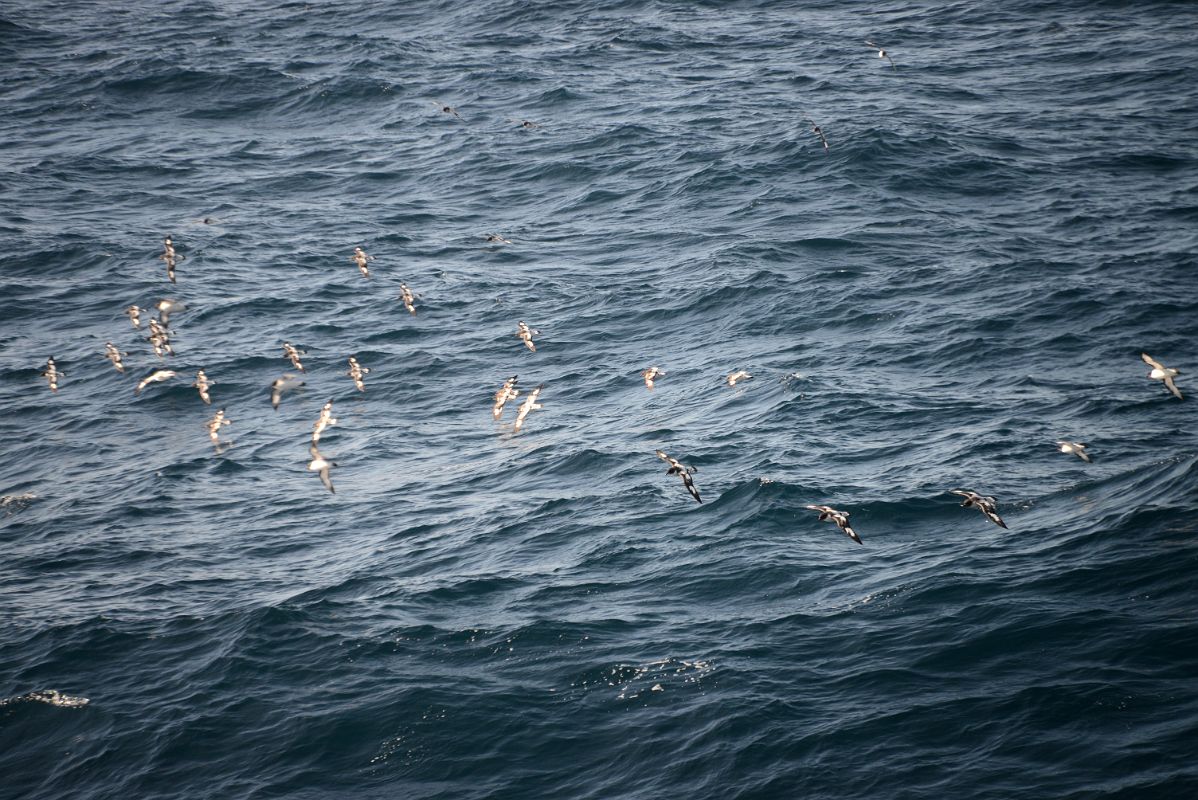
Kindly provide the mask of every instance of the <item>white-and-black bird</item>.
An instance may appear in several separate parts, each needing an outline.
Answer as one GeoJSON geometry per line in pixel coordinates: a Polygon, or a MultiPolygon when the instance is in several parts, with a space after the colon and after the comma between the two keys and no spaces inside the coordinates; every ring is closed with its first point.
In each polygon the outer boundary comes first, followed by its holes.
{"type": "Polygon", "coordinates": [[[142,309],[138,306],[134,304],[125,309],[124,314],[129,317],[133,328],[137,329],[141,327],[140,316],[142,309]]]}
{"type": "Polygon", "coordinates": [[[503,409],[508,401],[516,397],[521,393],[515,387],[518,380],[518,376],[513,374],[494,395],[494,402],[492,410],[494,419],[498,420],[502,414],[503,409]]]}
{"type": "Polygon", "coordinates": [[[433,99],[434,104],[443,114],[450,114],[454,116],[458,119],[464,122],[465,121],[456,108],[445,104],[433,99]]]}
{"type": "Polygon", "coordinates": [[[1182,393],[1176,385],[1173,378],[1181,374],[1179,370],[1167,367],[1149,356],[1148,354],[1142,352],[1141,357],[1143,361],[1153,368],[1148,374],[1148,379],[1163,381],[1165,385],[1172,394],[1179,399],[1184,399],[1182,393]]]}
{"type": "Polygon", "coordinates": [[[286,342],[282,345],[286,356],[290,361],[293,367],[301,372],[306,372],[306,371],[300,360],[301,351],[299,351],[289,343],[286,342]]]}
{"type": "Polygon", "coordinates": [[[1085,462],[1089,463],[1093,460],[1086,451],[1087,445],[1079,442],[1061,441],[1056,442],[1060,452],[1075,455],[1085,462]]]}
{"type": "Polygon", "coordinates": [[[39,374],[47,379],[50,390],[55,394],[58,390],[58,382],[60,378],[65,377],[65,373],[59,371],[53,357],[49,357],[47,361],[45,370],[39,374]]]}
{"type": "Polygon", "coordinates": [[[485,239],[488,243],[495,244],[512,244],[512,241],[498,234],[489,233],[485,235],[485,239]]]}
{"type": "Polygon", "coordinates": [[[522,340],[527,348],[531,351],[535,352],[536,348],[531,336],[540,334],[539,330],[531,329],[524,321],[518,321],[518,330],[515,335],[522,340]]]}
{"type": "Polygon", "coordinates": [[[651,366],[641,372],[646,388],[650,390],[654,388],[656,377],[663,376],[667,373],[655,366],[651,366]]]}
{"type": "Polygon", "coordinates": [[[957,489],[950,492],[966,499],[960,504],[964,507],[975,507],[992,522],[1000,527],[1007,529],[1008,527],[998,514],[996,510],[996,498],[981,495],[972,491],[957,489]]]}
{"type": "Polygon", "coordinates": [[[656,455],[669,464],[666,474],[671,475],[678,475],[682,480],[686,489],[697,502],[702,503],[700,495],[693,481],[693,474],[697,472],[697,468],[693,467],[687,467],[682,464],[676,459],[667,455],[664,451],[656,450],[656,455]]]}
{"type": "Polygon", "coordinates": [[[543,387],[542,383],[528,394],[524,402],[520,405],[514,425],[514,430],[520,430],[526,418],[531,411],[542,409],[542,404],[536,402],[543,387]]]}
{"type": "Polygon", "coordinates": [[[218,447],[221,443],[219,439],[219,432],[222,426],[226,426],[231,424],[231,420],[226,418],[224,408],[216,412],[213,418],[207,421],[206,426],[209,436],[214,445],[218,447]]]}
{"type": "Polygon", "coordinates": [[[212,384],[207,377],[203,369],[197,371],[196,381],[191,385],[197,389],[202,400],[206,404],[210,404],[211,402],[208,390],[212,384]]]}
{"type": "Polygon", "coordinates": [[[317,446],[313,445],[309,447],[309,452],[312,458],[307,467],[309,471],[317,472],[323,485],[332,493],[336,493],[330,478],[330,468],[338,465],[334,462],[329,461],[318,451],[317,446]]]}
{"type": "Polygon", "coordinates": [[[329,400],[322,408],[318,419],[314,425],[312,437],[312,442],[313,446],[318,444],[322,434],[327,427],[337,424],[337,419],[332,416],[333,400],[329,400]]]}
{"type": "Polygon", "coordinates": [[[139,395],[142,390],[151,383],[156,383],[165,381],[176,376],[177,373],[173,370],[163,369],[159,369],[153,371],[139,382],[135,389],[135,395],[139,395]]]}
{"type": "Polygon", "coordinates": [[[125,368],[121,358],[129,354],[118,349],[113,343],[109,342],[105,344],[105,358],[111,361],[115,369],[119,372],[125,374],[125,368]]]}
{"type": "Polygon", "coordinates": [[[826,153],[830,150],[828,141],[821,127],[812,120],[806,119],[805,121],[811,124],[811,132],[818,136],[824,148],[826,153]]]}
{"type": "Polygon", "coordinates": [[[739,382],[746,380],[752,379],[753,376],[748,372],[744,370],[739,370],[727,375],[726,381],[728,386],[733,387],[739,382]]]}
{"type": "Polygon", "coordinates": [[[864,544],[859,536],[850,525],[848,519],[851,512],[840,511],[829,506],[823,505],[806,505],[807,509],[819,512],[818,521],[827,521],[831,522],[854,541],[859,544],[864,544]]]}
{"type": "Polygon", "coordinates": [[[357,265],[363,277],[368,278],[371,276],[367,265],[369,261],[375,260],[373,256],[366,254],[362,248],[359,246],[354,248],[354,254],[351,258],[357,265]]]}
{"type": "Polygon", "coordinates": [[[884,48],[869,40],[865,40],[866,44],[871,47],[877,49],[879,58],[883,58],[889,61],[890,65],[895,68],[893,60],[889,55],[884,48]]]}
{"type": "Polygon", "coordinates": [[[523,120],[512,118],[507,118],[507,121],[517,125],[518,126],[525,129],[537,129],[543,127],[539,124],[528,120],[523,120]]]}
{"type": "Polygon", "coordinates": [[[159,315],[159,320],[163,326],[168,326],[170,314],[186,310],[187,306],[183,303],[172,299],[162,299],[156,305],[159,315]]]}
{"type": "Polygon", "coordinates": [[[365,368],[360,365],[355,357],[349,357],[348,362],[350,368],[346,374],[351,377],[357,389],[361,392],[365,391],[363,376],[371,371],[369,368],[365,368]]]}
{"type": "Polygon", "coordinates": [[[416,311],[414,302],[417,297],[405,283],[401,282],[400,285],[401,293],[400,298],[404,305],[411,315],[416,315],[416,311]]]}
{"type": "Polygon", "coordinates": [[[295,375],[289,373],[283,375],[271,383],[271,400],[272,406],[277,412],[283,393],[304,385],[302,380],[297,379],[295,375]]]}

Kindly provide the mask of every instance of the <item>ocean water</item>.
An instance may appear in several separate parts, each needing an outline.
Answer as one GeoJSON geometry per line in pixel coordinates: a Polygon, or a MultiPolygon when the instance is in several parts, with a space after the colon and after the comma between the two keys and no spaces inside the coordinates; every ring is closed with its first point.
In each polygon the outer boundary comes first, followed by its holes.
{"type": "Polygon", "coordinates": [[[1198,80],[1198,6],[1187,2],[528,2],[7,2],[0,9],[0,543],[0,798],[1190,798],[1198,796],[1198,397],[1178,401],[1147,374],[1141,351],[1181,370],[1180,390],[1198,396],[1198,80]],[[122,310],[165,298],[187,304],[170,319],[175,355],[159,360],[122,310]],[[511,374],[544,405],[513,431],[515,399],[496,423],[490,398],[511,374]],[[306,469],[312,424],[330,398],[338,421],[321,438],[336,494],[306,469]],[[305,350],[305,384],[271,409],[269,384],[289,370],[283,341],[305,350]],[[1009,531],[960,506],[956,487],[995,496],[1009,531]],[[803,507],[811,503],[848,510],[861,547],[803,507]],[[697,504],[654,450],[696,467],[697,504]],[[158,256],[168,233],[182,256],[173,286],[158,256]],[[135,382],[166,362],[178,377],[134,393],[135,382]],[[221,407],[231,421],[214,449],[204,423],[221,407]],[[1058,438],[1088,443],[1094,463],[1055,451],[1058,438]],[[349,355],[371,370],[360,393],[345,374],[349,355]],[[102,358],[106,341],[128,352],[124,376],[102,358]],[[54,394],[39,374],[51,355],[65,374],[54,394]],[[190,385],[201,367],[214,382],[210,407],[190,385]],[[522,319],[539,331],[534,354],[513,334],[522,319]],[[365,280],[350,259],[355,245],[376,257],[365,280]],[[415,317],[398,301],[400,281],[418,294],[415,317]],[[638,373],[653,364],[666,371],[649,392],[638,373]],[[754,377],[729,388],[723,376],[743,368],[754,377]]]}

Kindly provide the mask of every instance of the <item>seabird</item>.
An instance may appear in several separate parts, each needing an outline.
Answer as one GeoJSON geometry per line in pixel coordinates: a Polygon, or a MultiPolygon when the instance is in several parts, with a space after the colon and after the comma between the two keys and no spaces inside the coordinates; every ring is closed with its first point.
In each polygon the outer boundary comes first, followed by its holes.
{"type": "Polygon", "coordinates": [[[142,310],[136,305],[130,305],[124,312],[125,315],[129,317],[133,328],[140,328],[140,315],[142,310]]]}
{"type": "Polygon", "coordinates": [[[366,254],[360,246],[354,248],[354,254],[351,258],[357,265],[362,275],[366,278],[371,277],[366,262],[375,260],[374,256],[366,254]]]}
{"type": "Polygon", "coordinates": [[[650,390],[654,389],[654,382],[656,377],[665,375],[666,373],[656,366],[651,366],[641,372],[646,388],[650,390]]]}
{"type": "Polygon", "coordinates": [[[327,427],[337,424],[337,419],[332,417],[333,400],[329,400],[322,408],[319,416],[314,426],[312,437],[312,446],[317,445],[323,432],[327,427]]]}
{"type": "Polygon", "coordinates": [[[116,370],[122,374],[126,371],[121,359],[128,354],[119,350],[113,343],[109,342],[105,346],[106,352],[105,357],[112,362],[116,370]]]}
{"type": "Polygon", "coordinates": [[[400,298],[406,308],[412,315],[416,315],[416,310],[414,304],[416,296],[405,283],[401,282],[400,285],[401,293],[400,298]]]}
{"type": "Polygon", "coordinates": [[[743,369],[732,373],[727,376],[727,384],[731,387],[736,385],[740,381],[751,379],[752,375],[743,369]]]}
{"type": "Polygon", "coordinates": [[[306,372],[300,360],[300,352],[293,346],[289,343],[285,342],[283,345],[285,355],[290,361],[294,368],[295,368],[301,372],[306,372]]]}
{"type": "Polygon", "coordinates": [[[518,330],[515,335],[523,340],[526,347],[531,351],[535,352],[536,348],[532,340],[532,335],[539,335],[539,330],[531,329],[524,321],[518,321],[518,330]]]}
{"type": "Polygon", "coordinates": [[[1076,455],[1085,462],[1090,463],[1092,460],[1086,450],[1087,445],[1082,443],[1065,441],[1058,441],[1057,444],[1061,453],[1072,454],[1076,455]]]}
{"type": "Polygon", "coordinates": [[[294,374],[286,373],[271,383],[271,397],[272,407],[277,411],[284,392],[304,385],[303,381],[297,379],[294,374]]]}
{"type": "Polygon", "coordinates": [[[544,384],[540,384],[527,395],[526,399],[519,408],[517,416],[514,425],[514,430],[519,430],[522,426],[525,419],[531,411],[542,409],[542,404],[536,402],[544,384]]]}
{"type": "Polygon", "coordinates": [[[350,376],[359,392],[364,392],[365,388],[363,380],[363,375],[372,371],[368,368],[361,367],[355,357],[349,357],[348,362],[350,368],[346,374],[350,376]]]}
{"type": "Polygon", "coordinates": [[[212,384],[208,379],[203,369],[197,371],[196,381],[191,385],[197,389],[202,400],[205,404],[210,404],[210,398],[208,390],[212,384]]]}
{"type": "Polygon", "coordinates": [[[437,100],[433,100],[434,105],[443,113],[451,114],[464,122],[464,120],[456,109],[437,100]]]}
{"type": "Polygon", "coordinates": [[[850,512],[840,511],[825,505],[807,505],[805,508],[819,512],[818,521],[829,521],[833,523],[843,532],[853,540],[859,544],[863,544],[862,540],[850,525],[848,520],[850,512]]]}
{"type": "Polygon", "coordinates": [[[539,124],[528,120],[520,120],[512,118],[507,118],[507,121],[517,125],[522,128],[527,129],[535,129],[543,127],[539,124]]]}
{"type": "Polygon", "coordinates": [[[819,137],[826,153],[830,150],[828,141],[821,127],[812,120],[808,119],[806,121],[810,123],[812,132],[819,137]]]}
{"type": "Polygon", "coordinates": [[[60,372],[57,368],[54,358],[49,356],[46,366],[46,370],[39,374],[47,379],[50,390],[55,394],[58,389],[58,379],[65,377],[65,373],[60,372]]]}
{"type": "Polygon", "coordinates": [[[488,243],[497,244],[513,244],[511,240],[507,239],[500,235],[491,233],[493,234],[486,234],[485,239],[488,243]]]}
{"type": "Polygon", "coordinates": [[[518,375],[512,375],[494,395],[494,403],[492,411],[494,419],[499,420],[506,402],[517,397],[520,393],[515,387],[518,379],[518,375]]]}
{"type": "Polygon", "coordinates": [[[149,321],[150,335],[148,339],[151,343],[157,356],[161,358],[165,354],[175,355],[169,341],[169,332],[165,326],[157,319],[151,318],[149,321]]]}
{"type": "Polygon", "coordinates": [[[170,299],[163,299],[158,302],[156,306],[159,312],[159,320],[163,326],[169,325],[169,317],[171,313],[182,311],[186,310],[187,306],[180,302],[170,299]]]}
{"type": "Polygon", "coordinates": [[[878,57],[887,59],[892,67],[895,68],[895,65],[892,59],[882,47],[869,40],[865,40],[865,44],[878,50],[878,57]]]}
{"type": "Polygon", "coordinates": [[[213,418],[207,421],[206,425],[210,439],[219,449],[220,442],[219,437],[220,427],[232,424],[230,420],[226,418],[224,408],[217,411],[213,418]]]}
{"type": "Polygon", "coordinates": [[[338,466],[335,462],[328,461],[322,456],[314,444],[309,447],[309,452],[312,458],[308,465],[308,470],[318,472],[322,483],[332,493],[336,493],[330,479],[329,472],[331,467],[338,466]]]}
{"type": "Polygon", "coordinates": [[[151,383],[160,382],[167,380],[173,377],[177,374],[175,371],[166,369],[159,369],[154,371],[141,380],[135,389],[135,395],[139,395],[144,388],[151,383]]]}
{"type": "Polygon", "coordinates": [[[965,507],[975,507],[996,525],[1005,529],[1008,527],[1001,518],[996,511],[996,501],[994,497],[983,496],[971,491],[957,489],[950,492],[966,498],[961,505],[965,507]]]}
{"type": "Polygon", "coordinates": [[[1141,353],[1141,359],[1153,368],[1148,374],[1149,379],[1163,381],[1165,386],[1179,399],[1184,399],[1183,395],[1174,382],[1173,378],[1180,374],[1179,370],[1167,367],[1152,358],[1147,353],[1141,353]]]}
{"type": "Polygon", "coordinates": [[[656,450],[656,455],[669,464],[666,474],[680,476],[687,490],[697,502],[702,503],[699,493],[693,482],[692,476],[698,469],[694,467],[686,467],[677,460],[669,456],[664,452],[660,450],[656,450]]]}
{"type": "Polygon", "coordinates": [[[169,234],[163,239],[164,252],[158,257],[166,263],[168,278],[171,283],[176,283],[175,269],[178,261],[182,261],[185,257],[177,254],[175,250],[171,236],[169,234]]]}

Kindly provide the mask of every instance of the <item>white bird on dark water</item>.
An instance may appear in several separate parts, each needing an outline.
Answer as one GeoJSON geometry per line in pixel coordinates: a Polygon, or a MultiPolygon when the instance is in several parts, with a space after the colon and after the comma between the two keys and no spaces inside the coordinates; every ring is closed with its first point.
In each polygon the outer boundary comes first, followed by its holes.
{"type": "Polygon", "coordinates": [[[105,346],[105,357],[112,362],[115,369],[122,374],[125,373],[125,368],[121,358],[129,354],[118,349],[113,343],[109,342],[105,346]]]}
{"type": "Polygon", "coordinates": [[[656,366],[651,366],[641,372],[646,388],[652,390],[655,385],[655,380],[657,377],[666,375],[665,372],[656,366]]]}
{"type": "Polygon", "coordinates": [[[1179,370],[1167,367],[1149,356],[1148,354],[1142,352],[1141,357],[1143,361],[1153,368],[1148,374],[1148,378],[1154,380],[1161,380],[1171,393],[1180,400],[1184,398],[1182,393],[1176,385],[1173,378],[1181,374],[1179,370]]]}
{"type": "Polygon", "coordinates": [[[355,357],[348,357],[348,363],[350,368],[346,374],[351,377],[357,389],[361,392],[365,391],[363,376],[372,370],[361,366],[355,357]]]}
{"type": "Polygon", "coordinates": [[[139,395],[142,390],[151,383],[156,383],[165,381],[176,376],[177,373],[173,370],[163,369],[159,369],[152,372],[140,381],[135,389],[135,395],[139,395]]]}
{"type": "Polygon", "coordinates": [[[656,450],[655,452],[657,456],[669,464],[666,475],[678,475],[681,479],[685,487],[690,494],[697,502],[702,503],[701,497],[693,481],[693,474],[697,472],[697,468],[693,467],[687,467],[682,464],[676,459],[667,455],[664,451],[656,450]]]}
{"type": "Polygon", "coordinates": [[[329,400],[322,408],[318,419],[314,425],[312,437],[312,442],[313,446],[318,444],[322,434],[327,427],[337,424],[337,419],[332,417],[333,400],[329,400]]]}
{"type": "Polygon", "coordinates": [[[878,50],[878,57],[888,60],[893,69],[895,67],[893,60],[886,51],[884,48],[869,40],[865,40],[865,44],[878,50]]]}
{"type": "Polygon", "coordinates": [[[307,467],[309,471],[313,471],[318,473],[322,484],[332,493],[336,493],[330,478],[330,468],[337,466],[336,462],[329,461],[320,453],[315,445],[309,447],[309,452],[312,458],[307,467]]]}
{"type": "Polygon", "coordinates": [[[133,328],[140,328],[140,315],[143,310],[136,305],[131,305],[125,309],[124,314],[129,317],[133,328]]]}
{"type": "Polygon", "coordinates": [[[1008,527],[998,514],[996,510],[996,498],[981,495],[972,491],[957,489],[950,492],[966,498],[961,504],[964,507],[975,507],[993,523],[1005,529],[1008,527]]]}
{"type": "Polygon", "coordinates": [[[207,421],[206,426],[209,436],[214,445],[218,447],[221,443],[219,437],[219,433],[222,426],[226,426],[231,424],[231,420],[225,418],[225,409],[219,409],[211,419],[207,421]]]}
{"type": "Polygon", "coordinates": [[[1086,451],[1087,445],[1079,442],[1061,441],[1056,442],[1060,452],[1068,454],[1073,454],[1089,464],[1092,460],[1086,451]]]}
{"type": "Polygon", "coordinates": [[[539,330],[531,329],[524,321],[518,321],[518,330],[515,335],[522,340],[527,348],[531,351],[535,352],[536,348],[532,338],[533,335],[539,335],[539,330]]]}
{"type": "Polygon", "coordinates": [[[417,297],[405,283],[401,282],[400,285],[401,293],[400,298],[408,312],[412,315],[416,315],[416,311],[414,302],[417,297]]]}
{"type": "Polygon", "coordinates": [[[456,108],[453,107],[436,100],[433,100],[434,105],[443,113],[452,115],[463,122],[465,121],[456,108]]]}
{"type": "Polygon", "coordinates": [[[369,278],[370,274],[367,262],[375,260],[374,256],[366,254],[362,248],[359,246],[354,248],[354,254],[351,258],[357,265],[364,278],[369,278]]]}
{"type": "Polygon", "coordinates": [[[729,387],[734,387],[738,382],[751,379],[753,376],[748,372],[744,370],[740,370],[729,374],[726,379],[729,387]]]}
{"type": "Polygon", "coordinates": [[[528,394],[525,400],[519,408],[513,429],[517,431],[520,430],[526,418],[531,411],[542,409],[542,404],[536,402],[543,387],[542,383],[528,394]]]}
{"type": "Polygon", "coordinates": [[[287,373],[273,381],[271,385],[271,398],[272,406],[277,412],[283,393],[304,385],[304,381],[300,380],[293,374],[287,373]]]}
{"type": "Polygon", "coordinates": [[[494,402],[492,410],[494,419],[498,420],[502,414],[503,409],[508,401],[516,397],[521,393],[515,387],[518,380],[518,376],[513,374],[494,395],[494,402]]]}
{"type": "Polygon", "coordinates": [[[55,394],[58,390],[58,382],[60,378],[65,377],[65,373],[59,371],[53,357],[49,357],[44,371],[39,374],[47,379],[50,390],[55,394]]]}
{"type": "Polygon", "coordinates": [[[511,240],[507,239],[500,235],[491,233],[493,234],[486,234],[485,239],[488,243],[495,244],[513,244],[511,240]]]}
{"type": "Polygon", "coordinates": [[[807,505],[805,508],[819,512],[818,521],[827,521],[831,522],[854,541],[859,544],[864,544],[859,536],[850,525],[848,519],[851,513],[838,510],[825,505],[807,505]]]}
{"type": "Polygon", "coordinates": [[[208,391],[212,384],[205,374],[204,370],[201,369],[197,371],[196,379],[192,386],[197,389],[202,400],[206,405],[211,403],[210,395],[208,391]]]}
{"type": "Polygon", "coordinates": [[[286,356],[290,361],[293,367],[301,372],[306,372],[306,371],[300,360],[301,352],[289,343],[286,342],[282,345],[286,356]]]}

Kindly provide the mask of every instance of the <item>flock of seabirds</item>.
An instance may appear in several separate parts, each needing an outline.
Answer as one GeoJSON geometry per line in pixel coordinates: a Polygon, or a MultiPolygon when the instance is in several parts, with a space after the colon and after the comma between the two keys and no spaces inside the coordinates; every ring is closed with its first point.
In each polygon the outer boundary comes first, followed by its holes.
{"type": "MultiPolygon", "coordinates": [[[[317,449],[324,431],[338,422],[333,416],[333,399],[324,404],[312,429],[307,470],[317,473],[325,488],[335,493],[329,472],[337,463],[329,460],[317,449]]],[[[159,360],[174,354],[170,341],[170,315],[187,310],[185,304],[173,299],[161,299],[154,307],[158,315],[147,320],[150,344],[159,360]]],[[[964,498],[961,506],[976,508],[990,521],[1006,530],[1007,526],[997,511],[997,499],[968,490],[955,489],[950,492],[964,498]]],[[[818,520],[830,522],[859,545],[864,543],[849,523],[850,513],[825,505],[806,505],[807,509],[818,512],[818,520]]],[[[678,476],[691,497],[703,503],[693,477],[698,468],[686,466],[660,449],[655,454],[669,465],[665,474],[678,476]]],[[[1151,367],[1147,378],[1160,381],[1179,401],[1184,398],[1174,379],[1181,373],[1142,353],[1140,358],[1151,367]]],[[[491,413],[498,422],[508,402],[519,396],[518,375],[511,375],[495,394],[491,413]]],[[[525,399],[518,407],[512,430],[520,431],[531,412],[543,409],[539,399],[544,383],[525,393],[525,399]]],[[[304,384],[294,373],[284,373],[270,385],[272,407],[277,411],[285,393],[304,384]]],[[[168,280],[176,285],[176,267],[186,257],[176,251],[171,234],[163,239],[163,251],[158,258],[165,263],[168,280]]],[[[208,436],[219,454],[222,450],[221,429],[233,423],[220,408],[206,424],[208,436]]],[[[155,369],[139,381],[133,392],[138,395],[149,386],[175,378],[179,374],[173,369],[155,369]]],[[[346,373],[360,393],[365,391],[364,376],[371,372],[351,355],[346,373]]],[[[1092,460],[1083,442],[1057,441],[1059,452],[1074,455],[1088,463],[1092,460]]],[[[64,374],[51,356],[41,374],[55,393],[64,374]]],[[[350,258],[364,278],[370,279],[369,263],[375,259],[358,245],[350,258]]],[[[122,375],[126,370],[123,359],[128,354],[109,341],[103,354],[122,375]]],[[[519,320],[515,334],[529,351],[537,352],[533,337],[540,332],[519,320]]],[[[283,355],[297,372],[306,372],[300,357],[305,354],[289,342],[282,343],[283,355]]],[[[211,405],[209,390],[213,383],[200,368],[192,384],[205,404],[211,405]]],[[[410,314],[416,316],[416,294],[401,281],[399,299],[410,314]]],[[[653,391],[657,379],[667,374],[658,366],[650,366],[640,373],[647,389],[653,391]]],[[[133,305],[124,310],[134,329],[142,329],[142,315],[153,310],[133,305]]],[[[748,371],[739,370],[728,374],[724,380],[730,388],[753,377],[748,371]]],[[[822,129],[813,120],[805,119],[827,153],[831,147],[822,129]]],[[[465,121],[456,108],[433,100],[440,112],[465,121]]],[[[878,51],[878,57],[887,60],[891,68],[897,68],[887,51],[868,39],[865,43],[878,51]]],[[[500,234],[485,234],[486,242],[496,245],[513,244],[500,234]]],[[[540,124],[527,120],[507,120],[525,129],[541,128],[540,124]]]]}

